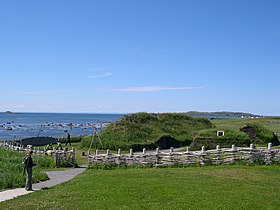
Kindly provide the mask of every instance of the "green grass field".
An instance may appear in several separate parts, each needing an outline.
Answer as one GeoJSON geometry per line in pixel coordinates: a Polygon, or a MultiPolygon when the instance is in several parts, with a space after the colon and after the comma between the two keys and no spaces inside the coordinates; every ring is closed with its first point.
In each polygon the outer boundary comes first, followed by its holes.
{"type": "Polygon", "coordinates": [[[280,167],[276,166],[210,166],[204,167],[170,168],[133,169],[97,170],[88,170],[74,179],[66,183],[61,184],[50,189],[45,190],[22,196],[15,199],[0,203],[0,209],[105,209],[279,209],[280,203],[279,199],[280,187],[280,167]]]}

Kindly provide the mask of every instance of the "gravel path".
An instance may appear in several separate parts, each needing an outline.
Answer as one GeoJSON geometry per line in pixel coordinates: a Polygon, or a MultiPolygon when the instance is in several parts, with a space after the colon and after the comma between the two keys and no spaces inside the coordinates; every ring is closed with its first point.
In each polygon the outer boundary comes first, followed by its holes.
{"type": "Polygon", "coordinates": [[[14,198],[18,196],[30,193],[35,192],[44,188],[48,188],[67,181],[72,179],[76,176],[86,170],[86,166],[83,166],[79,168],[73,168],[64,170],[54,171],[46,171],[46,173],[50,179],[46,181],[34,184],[33,183],[33,187],[34,191],[27,191],[23,188],[7,189],[9,190],[0,191],[0,202],[14,198]]]}

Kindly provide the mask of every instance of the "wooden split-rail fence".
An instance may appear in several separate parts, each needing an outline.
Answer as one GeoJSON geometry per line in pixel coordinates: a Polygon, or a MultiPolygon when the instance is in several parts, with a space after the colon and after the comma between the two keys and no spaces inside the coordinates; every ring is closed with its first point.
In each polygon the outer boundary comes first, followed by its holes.
{"type": "Polygon", "coordinates": [[[189,165],[194,164],[201,164],[199,165],[211,164],[234,163],[238,161],[244,161],[248,163],[261,163],[270,164],[275,162],[280,163],[280,149],[273,149],[270,142],[267,147],[254,147],[253,143],[248,148],[240,147],[236,147],[233,144],[231,148],[221,148],[218,144],[215,150],[205,150],[204,145],[200,151],[189,151],[188,146],[185,151],[176,152],[172,147],[167,151],[165,150],[161,151],[157,148],[155,152],[149,151],[149,152],[144,149],[142,153],[133,153],[131,148],[129,154],[121,154],[121,151],[119,149],[117,154],[111,154],[109,149],[105,154],[99,154],[97,149],[94,155],[89,154],[88,156],[89,166],[95,164],[102,163],[125,164],[130,165],[135,164],[146,165],[161,166],[165,166],[179,164],[189,165]]]}
{"type": "Polygon", "coordinates": [[[34,147],[31,145],[27,145],[27,147],[25,147],[22,145],[18,143],[9,142],[5,141],[7,142],[0,142],[0,147],[4,148],[11,151],[16,151],[24,153],[27,153],[27,151],[32,149],[34,155],[39,155],[52,156],[54,159],[55,166],[58,167],[68,165],[72,165],[73,167],[76,163],[75,156],[75,149],[73,146],[71,150],[66,149],[68,148],[60,149],[56,149],[48,150],[45,148],[42,150],[41,151],[39,147],[34,147]]]}

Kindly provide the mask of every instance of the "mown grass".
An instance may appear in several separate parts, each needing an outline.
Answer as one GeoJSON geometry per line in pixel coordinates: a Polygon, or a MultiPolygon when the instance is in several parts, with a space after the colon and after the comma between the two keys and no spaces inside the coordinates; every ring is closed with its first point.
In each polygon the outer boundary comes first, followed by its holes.
{"type": "Polygon", "coordinates": [[[129,169],[127,170],[122,169],[108,170],[89,170],[72,180],[49,189],[22,196],[15,199],[0,203],[0,209],[279,209],[280,203],[279,199],[280,187],[280,167],[274,166],[208,166],[206,167],[172,168],[129,169]]]}
{"type": "MultiPolygon", "coordinates": [[[[25,176],[23,172],[22,160],[25,155],[23,153],[8,151],[0,147],[0,190],[3,189],[17,187],[23,187],[25,184],[25,176]]],[[[41,181],[46,180],[48,179],[47,175],[42,171],[45,169],[54,167],[53,160],[49,158],[38,156],[34,156],[33,159],[34,162],[38,163],[38,166],[34,167],[33,170],[33,182],[37,182],[41,181]]]]}

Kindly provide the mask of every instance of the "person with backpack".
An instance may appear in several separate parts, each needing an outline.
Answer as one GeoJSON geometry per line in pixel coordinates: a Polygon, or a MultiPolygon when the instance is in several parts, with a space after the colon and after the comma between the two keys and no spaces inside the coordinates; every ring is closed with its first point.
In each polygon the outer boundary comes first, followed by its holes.
{"type": "Polygon", "coordinates": [[[32,167],[36,165],[37,164],[33,163],[32,157],[33,151],[31,150],[30,149],[25,157],[23,162],[24,166],[24,171],[26,175],[26,181],[25,190],[28,191],[33,191],[32,186],[32,167]]]}

